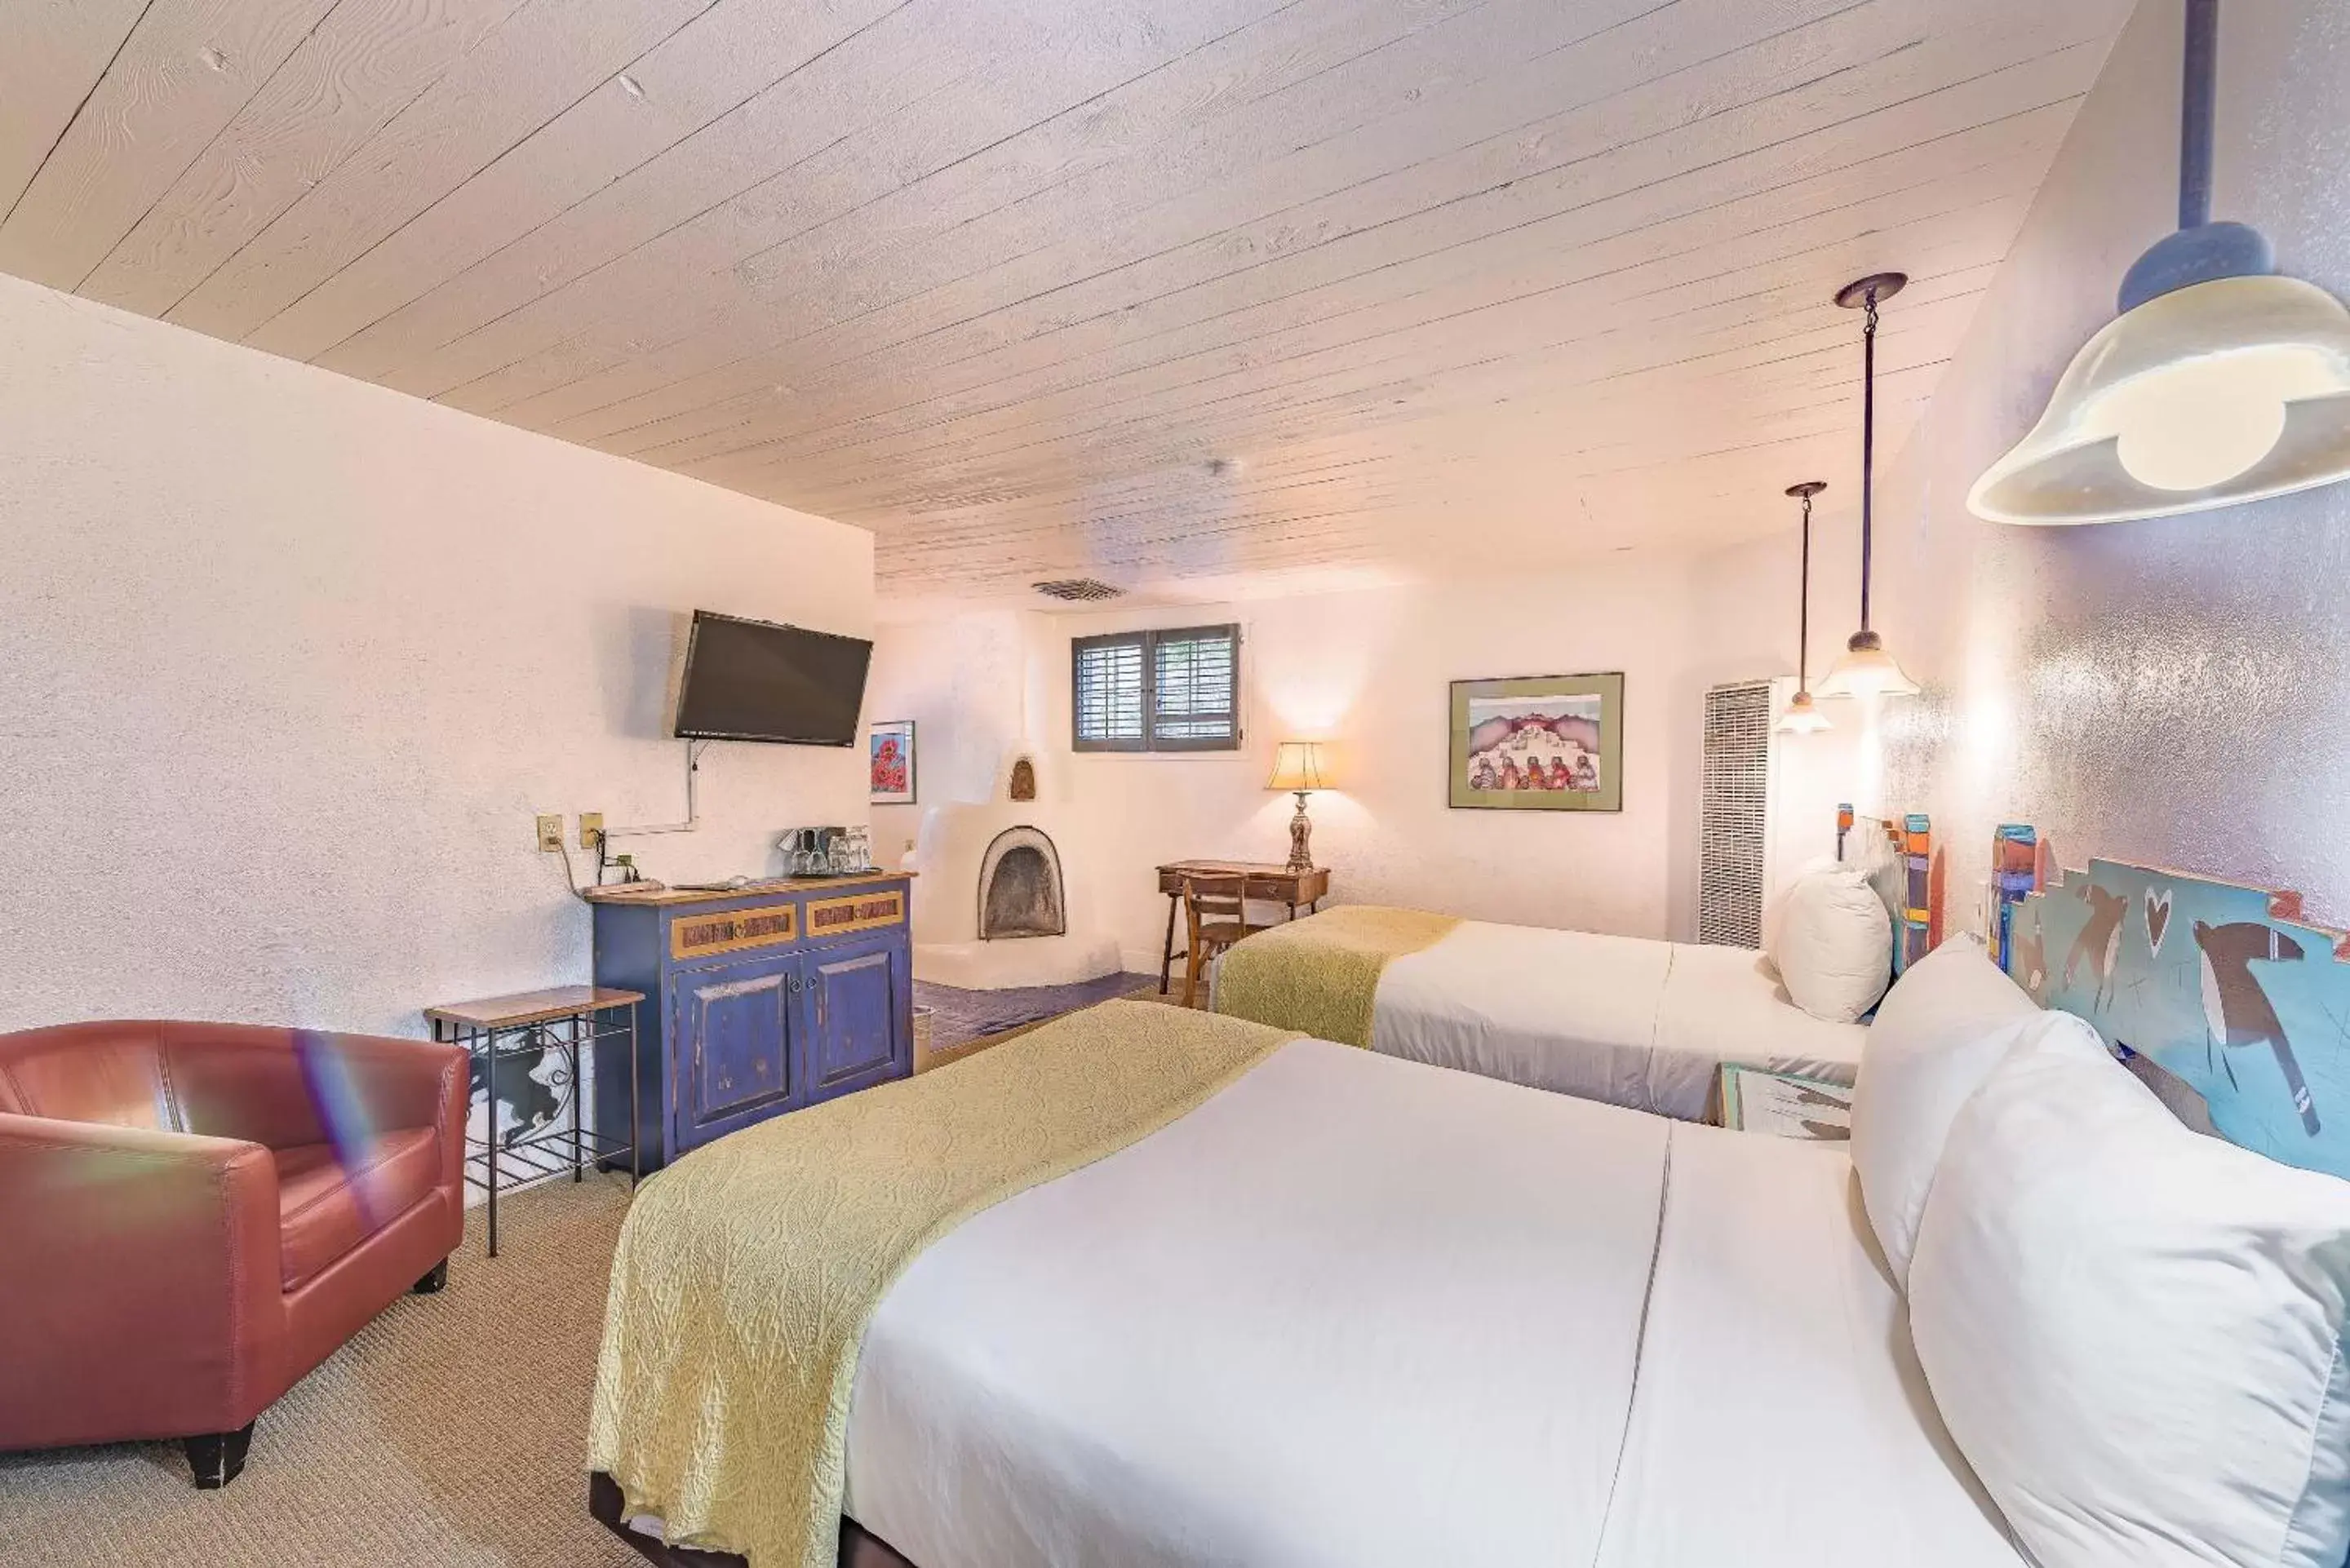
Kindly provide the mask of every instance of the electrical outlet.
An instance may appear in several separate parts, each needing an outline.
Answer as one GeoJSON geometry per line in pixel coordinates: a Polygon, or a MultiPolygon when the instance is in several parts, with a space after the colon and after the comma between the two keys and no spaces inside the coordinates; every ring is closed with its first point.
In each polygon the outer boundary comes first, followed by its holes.
{"type": "Polygon", "coordinates": [[[564,847],[563,837],[563,816],[559,814],[537,814],[535,818],[537,846],[542,853],[560,853],[564,847]]]}
{"type": "Polygon", "coordinates": [[[599,812],[582,812],[579,816],[579,846],[587,850],[593,851],[599,847],[604,836],[604,815],[599,812]]]}

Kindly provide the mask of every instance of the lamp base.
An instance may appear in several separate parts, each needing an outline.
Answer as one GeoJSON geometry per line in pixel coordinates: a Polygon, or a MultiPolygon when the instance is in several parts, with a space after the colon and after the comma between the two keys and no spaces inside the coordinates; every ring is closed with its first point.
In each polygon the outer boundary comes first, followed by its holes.
{"type": "Polygon", "coordinates": [[[1309,871],[1314,868],[1310,852],[1310,839],[1311,826],[1306,806],[1307,791],[1296,791],[1297,806],[1290,825],[1291,849],[1285,870],[1295,873],[1309,871]]]}

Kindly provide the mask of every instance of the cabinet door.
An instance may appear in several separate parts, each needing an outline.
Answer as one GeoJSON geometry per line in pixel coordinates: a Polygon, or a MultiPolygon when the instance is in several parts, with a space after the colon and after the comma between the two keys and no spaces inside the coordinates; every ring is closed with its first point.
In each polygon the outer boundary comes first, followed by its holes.
{"type": "Polygon", "coordinates": [[[794,1087],[795,1015],[801,984],[800,957],[786,955],[676,973],[671,1035],[673,1145],[680,1152],[789,1107],[794,1087]]]}
{"type": "Polygon", "coordinates": [[[807,975],[806,1054],[802,1075],[811,1104],[910,1073],[910,980],[903,930],[877,938],[847,940],[810,950],[805,957],[807,975]]]}

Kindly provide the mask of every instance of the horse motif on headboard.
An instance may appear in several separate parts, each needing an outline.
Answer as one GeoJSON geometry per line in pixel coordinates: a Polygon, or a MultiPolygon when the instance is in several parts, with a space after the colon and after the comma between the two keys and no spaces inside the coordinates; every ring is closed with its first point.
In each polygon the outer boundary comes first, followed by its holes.
{"type": "Polygon", "coordinates": [[[2202,1096],[2216,1131],[2231,1141],[2290,1164],[2350,1178],[2350,941],[2336,932],[2303,922],[2300,896],[2095,859],[2086,871],[2070,871],[2013,909],[2010,972],[2040,1003],[2082,1016],[2115,1048],[2146,1057],[2202,1096]]]}

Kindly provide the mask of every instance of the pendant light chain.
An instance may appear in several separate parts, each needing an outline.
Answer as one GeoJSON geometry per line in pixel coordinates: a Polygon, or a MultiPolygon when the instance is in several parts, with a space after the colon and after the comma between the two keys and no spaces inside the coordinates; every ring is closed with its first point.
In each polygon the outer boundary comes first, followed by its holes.
{"type": "Polygon", "coordinates": [[[1884,647],[1873,626],[1876,354],[1882,303],[1901,292],[1909,281],[1905,274],[1891,271],[1872,274],[1847,284],[1835,295],[1837,306],[1864,312],[1860,535],[1859,628],[1847,641],[1846,653],[1833,664],[1823,684],[1822,694],[1832,697],[1915,696],[1919,690],[1884,647]]]}
{"type": "Polygon", "coordinates": [[[1809,590],[1814,497],[1827,487],[1825,481],[1808,480],[1788,486],[1783,494],[1800,501],[1802,507],[1798,636],[1797,688],[1784,713],[1773,728],[1781,732],[1804,735],[1831,727],[1824,715],[1816,710],[1808,680],[1809,590]]]}
{"type": "Polygon", "coordinates": [[[1813,501],[1810,493],[1801,496],[1803,512],[1801,559],[1802,590],[1799,596],[1799,691],[1807,691],[1808,607],[1808,588],[1813,501]]]}
{"type": "Polygon", "coordinates": [[[1878,326],[1877,292],[1873,287],[1866,293],[1864,337],[1864,410],[1861,545],[1860,630],[1865,633],[1870,630],[1870,588],[1872,577],[1873,533],[1872,528],[1875,347],[1878,326]]]}

